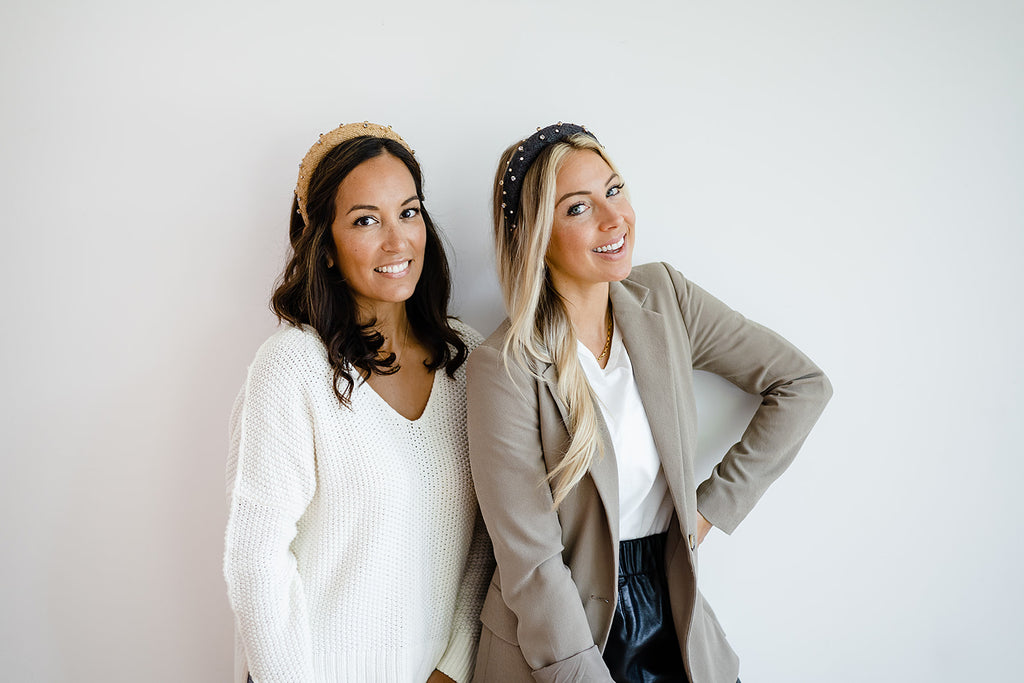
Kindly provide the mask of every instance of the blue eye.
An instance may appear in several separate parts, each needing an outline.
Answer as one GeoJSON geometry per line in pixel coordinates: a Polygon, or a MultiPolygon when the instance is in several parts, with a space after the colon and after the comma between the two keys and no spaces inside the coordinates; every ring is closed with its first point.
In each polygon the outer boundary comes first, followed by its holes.
{"type": "Polygon", "coordinates": [[[608,197],[619,195],[624,185],[625,184],[621,183],[620,184],[613,186],[607,190],[606,195],[608,197]]]}
{"type": "Polygon", "coordinates": [[[574,216],[581,215],[587,208],[585,202],[579,202],[570,206],[567,211],[567,215],[574,216]]]}

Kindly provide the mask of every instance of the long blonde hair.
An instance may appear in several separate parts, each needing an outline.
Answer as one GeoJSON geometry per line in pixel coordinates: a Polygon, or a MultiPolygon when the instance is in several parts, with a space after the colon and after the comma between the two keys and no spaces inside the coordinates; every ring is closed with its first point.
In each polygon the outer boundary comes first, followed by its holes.
{"type": "Polygon", "coordinates": [[[557,174],[566,158],[575,150],[590,150],[598,154],[617,173],[614,165],[598,142],[587,134],[576,134],[543,149],[523,178],[515,229],[506,222],[501,181],[508,163],[520,143],[513,144],[502,155],[494,182],[493,211],[497,270],[510,325],[502,350],[505,366],[512,362],[527,370],[537,363],[553,364],[557,375],[557,395],[566,408],[570,443],[563,460],[548,474],[556,509],[580,481],[603,450],[598,428],[597,400],[577,356],[577,339],[564,300],[552,284],[545,259],[553,227],[557,174]]]}

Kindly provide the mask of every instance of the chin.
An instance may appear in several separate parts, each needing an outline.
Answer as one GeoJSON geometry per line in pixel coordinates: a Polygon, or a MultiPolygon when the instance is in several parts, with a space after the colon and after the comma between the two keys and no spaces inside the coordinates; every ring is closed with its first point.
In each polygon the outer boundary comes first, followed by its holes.
{"type": "Polygon", "coordinates": [[[617,264],[609,281],[620,281],[628,277],[632,269],[632,264],[631,253],[629,259],[617,264]]]}
{"type": "Polygon", "coordinates": [[[611,276],[608,280],[610,282],[618,282],[623,280],[627,278],[631,272],[631,268],[623,271],[619,271],[611,276]]]}

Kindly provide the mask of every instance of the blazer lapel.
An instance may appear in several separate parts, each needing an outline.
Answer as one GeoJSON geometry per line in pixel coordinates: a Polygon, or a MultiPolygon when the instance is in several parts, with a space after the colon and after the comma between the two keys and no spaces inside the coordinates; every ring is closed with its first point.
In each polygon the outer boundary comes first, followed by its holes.
{"type": "Polygon", "coordinates": [[[685,511],[685,480],[681,455],[682,449],[675,381],[678,371],[672,354],[668,353],[662,314],[644,307],[649,290],[633,281],[611,282],[610,294],[615,322],[619,327],[632,366],[633,372],[676,510],[685,511]]]}
{"type": "MultiPolygon", "coordinates": [[[[595,405],[600,438],[604,448],[598,454],[591,465],[590,474],[600,497],[614,536],[613,541],[616,549],[619,541],[618,523],[619,517],[618,494],[618,472],[614,450],[609,433],[600,408],[595,405]]],[[[563,422],[568,432],[567,410],[557,394],[557,374],[553,365],[548,365],[541,374],[559,411],[563,422]]]]}

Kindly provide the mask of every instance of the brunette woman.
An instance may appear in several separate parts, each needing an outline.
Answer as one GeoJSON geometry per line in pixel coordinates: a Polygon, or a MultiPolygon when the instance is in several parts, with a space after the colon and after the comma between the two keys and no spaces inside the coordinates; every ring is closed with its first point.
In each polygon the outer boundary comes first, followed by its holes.
{"type": "Polygon", "coordinates": [[[421,172],[409,146],[390,127],[362,123],[345,125],[321,137],[302,162],[290,222],[292,254],[271,304],[284,326],[259,348],[232,414],[228,481],[230,507],[224,568],[236,624],[236,681],[261,683],[469,681],[480,628],[477,616],[493,562],[473,492],[467,452],[464,361],[480,336],[447,313],[450,287],[448,266],[438,233],[424,205],[421,172]]]}
{"type": "Polygon", "coordinates": [[[731,533],[792,459],[831,395],[831,387],[821,370],[785,339],[733,311],[663,262],[631,267],[636,222],[622,176],[593,135],[579,126],[560,123],[543,129],[505,150],[494,184],[494,232],[499,276],[509,319],[473,353],[469,365],[469,426],[473,475],[482,512],[493,541],[497,567],[481,615],[483,626],[475,682],[650,682],[733,683],[738,678],[738,660],[697,586],[697,549],[712,525],[731,533]],[[704,481],[695,479],[696,414],[691,375],[696,368],[713,372],[763,399],[745,432],[704,481]]]}

